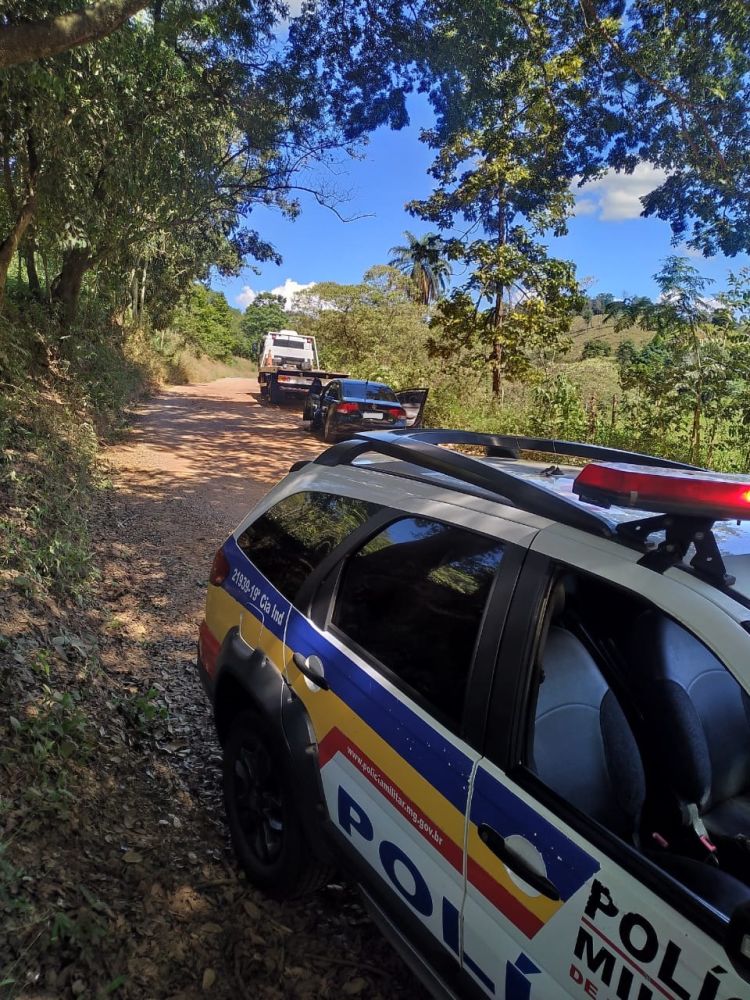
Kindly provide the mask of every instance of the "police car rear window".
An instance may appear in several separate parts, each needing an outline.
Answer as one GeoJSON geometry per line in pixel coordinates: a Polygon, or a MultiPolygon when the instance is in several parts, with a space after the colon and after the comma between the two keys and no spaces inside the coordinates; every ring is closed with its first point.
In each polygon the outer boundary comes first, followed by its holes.
{"type": "Polygon", "coordinates": [[[321,492],[300,492],[285,498],[248,526],[238,539],[238,545],[253,563],[286,598],[293,600],[304,582],[325,556],[339,544],[352,532],[382,508],[375,504],[353,498],[321,492]]]}

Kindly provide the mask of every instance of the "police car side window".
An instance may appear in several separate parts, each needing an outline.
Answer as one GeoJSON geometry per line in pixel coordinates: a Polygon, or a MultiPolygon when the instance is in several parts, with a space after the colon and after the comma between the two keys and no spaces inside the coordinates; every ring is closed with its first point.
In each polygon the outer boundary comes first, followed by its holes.
{"type": "Polygon", "coordinates": [[[353,498],[321,492],[300,492],[286,497],[247,527],[238,539],[238,545],[251,561],[287,599],[293,600],[307,578],[328,553],[382,508],[375,504],[353,498]]]}
{"type": "Polygon", "coordinates": [[[342,574],[332,618],[335,627],[411,689],[455,729],[460,723],[466,686],[484,610],[504,550],[500,541],[453,526],[419,518],[405,518],[389,525],[349,558],[342,574]]]}

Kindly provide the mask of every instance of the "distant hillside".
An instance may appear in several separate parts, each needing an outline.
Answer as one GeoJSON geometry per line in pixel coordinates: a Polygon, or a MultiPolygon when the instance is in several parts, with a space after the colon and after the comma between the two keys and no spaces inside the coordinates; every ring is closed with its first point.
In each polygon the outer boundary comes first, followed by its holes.
{"type": "Polygon", "coordinates": [[[605,322],[604,316],[598,315],[593,317],[589,325],[582,317],[577,318],[574,322],[571,334],[573,345],[568,355],[568,360],[574,360],[579,359],[585,342],[591,339],[600,339],[611,346],[613,353],[618,345],[624,340],[631,339],[639,348],[652,338],[652,332],[642,330],[638,327],[629,327],[620,331],[615,330],[613,321],[605,322]]]}
{"type": "Polygon", "coordinates": [[[619,397],[622,391],[620,386],[617,365],[614,359],[605,357],[582,360],[569,361],[560,365],[557,369],[575,384],[579,391],[583,401],[587,402],[593,398],[606,401],[611,400],[613,396],[619,397]]]}

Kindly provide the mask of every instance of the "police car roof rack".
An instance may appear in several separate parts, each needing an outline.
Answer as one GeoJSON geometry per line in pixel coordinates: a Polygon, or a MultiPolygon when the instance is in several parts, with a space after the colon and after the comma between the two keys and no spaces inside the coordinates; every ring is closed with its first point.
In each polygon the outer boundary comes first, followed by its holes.
{"type": "Polygon", "coordinates": [[[442,444],[461,444],[485,448],[488,456],[518,458],[522,449],[580,458],[615,460],[630,464],[654,465],[661,464],[671,467],[686,467],[649,456],[590,445],[554,440],[439,429],[429,430],[360,433],[322,453],[315,461],[318,465],[333,466],[351,464],[364,453],[375,452],[441,474],[482,489],[530,513],[549,518],[600,536],[613,537],[613,527],[604,516],[582,507],[573,500],[518,477],[511,472],[459,452],[438,447],[442,444]]]}
{"type": "MultiPolygon", "coordinates": [[[[603,516],[543,487],[527,481],[500,467],[482,462],[459,452],[441,448],[440,444],[459,444],[483,447],[488,456],[518,458],[521,450],[630,465],[694,470],[698,467],[647,455],[594,445],[550,439],[486,434],[468,431],[437,429],[358,433],[353,438],[329,448],[314,460],[316,464],[327,466],[351,464],[364,453],[376,452],[478,487],[525,510],[601,536],[613,538],[647,552],[639,562],[660,573],[682,562],[691,544],[696,548],[691,564],[695,572],[715,585],[732,587],[734,579],[727,573],[712,530],[714,518],[659,514],[613,526],[603,516]],[[649,535],[665,532],[665,540],[654,548],[649,545],[649,535]]],[[[554,466],[548,472],[555,475],[554,466]]]]}
{"type": "Polygon", "coordinates": [[[411,429],[407,428],[384,432],[368,432],[365,437],[382,436],[385,432],[390,436],[406,437],[411,440],[422,441],[433,444],[462,444],[487,448],[487,456],[519,458],[521,450],[596,461],[616,462],[622,464],[681,469],[698,469],[698,467],[667,459],[605,446],[557,439],[532,437],[519,435],[498,435],[480,432],[448,429],[411,429]]]}

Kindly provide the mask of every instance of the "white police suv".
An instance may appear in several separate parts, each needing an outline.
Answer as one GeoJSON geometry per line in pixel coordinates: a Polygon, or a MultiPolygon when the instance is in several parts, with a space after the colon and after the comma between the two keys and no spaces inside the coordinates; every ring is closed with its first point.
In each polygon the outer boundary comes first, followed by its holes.
{"type": "Polygon", "coordinates": [[[225,801],[236,854],[253,882],[277,896],[293,896],[318,885],[335,861],[353,873],[377,922],[435,995],[540,1000],[573,997],[607,1000],[738,1000],[750,997],[750,538],[750,478],[709,473],[646,456],[565,442],[443,431],[361,434],[296,467],[241,524],[215,556],[199,643],[199,664],[224,750],[225,801]],[[520,451],[554,455],[554,461],[526,461],[520,451]],[[581,468],[558,464],[567,456],[590,461],[581,468]]]}

